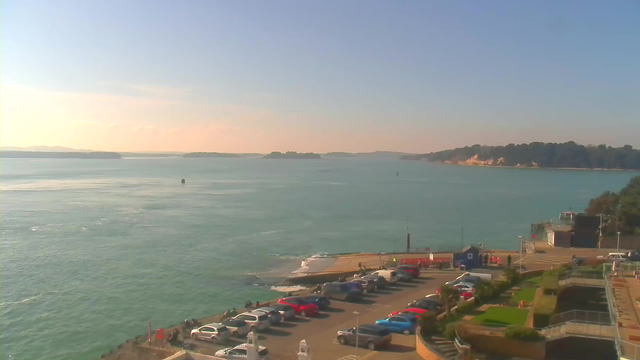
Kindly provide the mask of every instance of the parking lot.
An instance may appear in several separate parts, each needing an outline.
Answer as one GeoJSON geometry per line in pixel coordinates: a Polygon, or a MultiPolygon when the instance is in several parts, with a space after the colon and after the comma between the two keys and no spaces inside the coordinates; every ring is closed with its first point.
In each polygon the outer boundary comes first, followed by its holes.
{"type": "MultiPolygon", "coordinates": [[[[259,334],[259,345],[266,346],[274,359],[289,360],[297,359],[299,341],[305,339],[312,350],[315,359],[355,359],[356,348],[352,346],[344,346],[337,343],[337,331],[355,326],[357,321],[361,324],[373,324],[375,320],[384,318],[392,311],[404,309],[409,302],[435,292],[439,286],[459,275],[457,272],[445,273],[424,273],[417,279],[410,283],[403,283],[366,295],[363,301],[353,304],[332,299],[331,308],[312,318],[304,318],[297,316],[295,320],[280,323],[259,334]]],[[[415,352],[415,335],[393,334],[392,345],[388,348],[371,351],[365,348],[357,348],[358,358],[370,360],[383,359],[420,359],[415,352]]],[[[213,355],[218,349],[243,343],[245,339],[232,338],[227,345],[219,345],[190,339],[186,341],[200,352],[213,355]]]]}

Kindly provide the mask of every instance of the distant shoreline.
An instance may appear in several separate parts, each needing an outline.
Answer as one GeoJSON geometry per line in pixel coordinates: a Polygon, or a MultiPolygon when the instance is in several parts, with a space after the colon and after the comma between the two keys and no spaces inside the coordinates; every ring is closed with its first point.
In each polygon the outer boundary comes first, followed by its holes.
{"type": "Polygon", "coordinates": [[[569,170],[592,171],[610,171],[633,172],[639,172],[640,169],[631,169],[609,168],[584,168],[562,167],[544,167],[520,166],[498,165],[464,164],[466,163],[455,163],[439,161],[421,160],[408,160],[411,161],[418,161],[431,163],[445,165],[464,166],[468,167],[489,168],[500,168],[519,169],[542,170],[569,170]]]}

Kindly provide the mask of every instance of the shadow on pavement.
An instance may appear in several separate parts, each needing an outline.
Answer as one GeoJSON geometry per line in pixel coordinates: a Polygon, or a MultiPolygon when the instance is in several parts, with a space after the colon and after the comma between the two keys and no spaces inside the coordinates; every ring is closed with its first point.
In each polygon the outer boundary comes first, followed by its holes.
{"type": "Polygon", "coordinates": [[[370,305],[375,303],[376,302],[368,299],[363,299],[354,304],[361,304],[370,305]]]}
{"type": "Polygon", "coordinates": [[[292,328],[297,326],[298,325],[288,322],[280,322],[280,323],[272,325],[272,327],[281,328],[292,328]]]}
{"type": "Polygon", "coordinates": [[[396,344],[392,344],[387,348],[380,350],[384,352],[405,353],[410,352],[415,352],[417,348],[413,347],[404,345],[396,344]]]}
{"type": "Polygon", "coordinates": [[[324,310],[325,312],[338,313],[345,312],[345,310],[340,308],[336,308],[330,307],[324,310]]]}
{"type": "Polygon", "coordinates": [[[298,323],[303,323],[310,322],[311,320],[307,318],[299,316],[296,316],[296,317],[290,320],[289,321],[289,322],[298,323]]]}
{"type": "Polygon", "coordinates": [[[279,336],[287,336],[293,334],[290,332],[273,328],[271,328],[262,332],[266,335],[279,336]]]}
{"type": "Polygon", "coordinates": [[[396,283],[395,285],[396,287],[405,288],[415,288],[418,286],[408,283],[396,283]]]}
{"type": "Polygon", "coordinates": [[[326,313],[319,313],[314,317],[317,319],[324,319],[330,317],[330,315],[326,313]]]}
{"type": "Polygon", "coordinates": [[[386,290],[386,289],[384,290],[376,290],[376,294],[380,295],[384,295],[391,294],[391,292],[386,290]]]}

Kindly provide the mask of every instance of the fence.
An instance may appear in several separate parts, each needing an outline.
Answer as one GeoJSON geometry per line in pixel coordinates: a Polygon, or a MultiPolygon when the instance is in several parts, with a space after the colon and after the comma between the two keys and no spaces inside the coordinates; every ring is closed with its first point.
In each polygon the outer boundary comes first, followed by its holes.
{"type": "Polygon", "coordinates": [[[580,323],[606,325],[611,325],[611,318],[609,313],[603,312],[592,311],[578,310],[572,310],[563,313],[557,314],[551,318],[550,324],[553,325],[570,321],[580,323]]]}
{"type": "MultiPolygon", "coordinates": [[[[627,341],[621,340],[620,332],[618,324],[614,299],[612,292],[612,286],[609,280],[609,275],[613,272],[612,264],[604,264],[603,269],[603,277],[606,296],[609,309],[612,327],[614,328],[615,334],[614,338],[619,359],[640,360],[640,346],[636,344],[627,341]]],[[[640,269],[640,262],[630,262],[622,264],[616,271],[635,271],[640,269]]]]}

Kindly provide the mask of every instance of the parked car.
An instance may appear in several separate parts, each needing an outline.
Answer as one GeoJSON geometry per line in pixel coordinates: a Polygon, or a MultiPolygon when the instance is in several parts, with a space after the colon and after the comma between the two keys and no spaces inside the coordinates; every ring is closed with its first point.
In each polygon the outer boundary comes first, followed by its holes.
{"type": "Polygon", "coordinates": [[[426,295],[425,298],[435,298],[436,300],[439,299],[439,294],[428,294],[430,295],[426,295]]]}
{"type": "Polygon", "coordinates": [[[327,296],[318,294],[313,294],[305,296],[303,298],[311,303],[316,304],[320,310],[325,310],[329,308],[331,304],[330,300],[327,296]]]}
{"type": "Polygon", "coordinates": [[[365,293],[370,293],[375,292],[376,288],[376,283],[374,279],[366,278],[356,278],[350,282],[354,282],[359,283],[362,285],[364,294],[365,293]]]}
{"type": "Polygon", "coordinates": [[[345,345],[356,345],[356,335],[358,340],[358,346],[366,347],[370,350],[375,350],[387,346],[391,343],[392,336],[390,330],[381,326],[370,324],[362,325],[357,328],[355,327],[337,332],[337,339],[340,344],[345,345]]]}
{"type": "Polygon", "coordinates": [[[388,282],[385,278],[381,276],[370,275],[366,275],[360,278],[363,279],[370,279],[374,281],[376,285],[376,289],[385,289],[388,284],[388,282]]]}
{"type": "Polygon", "coordinates": [[[278,303],[277,303],[272,306],[277,310],[278,310],[285,320],[290,320],[296,317],[296,313],[293,307],[289,305],[278,303]]]}
{"type": "Polygon", "coordinates": [[[257,312],[261,312],[265,313],[269,315],[269,320],[272,325],[275,324],[280,323],[282,320],[282,316],[278,310],[274,308],[270,307],[262,307],[255,310],[257,312]]]}
{"type": "Polygon", "coordinates": [[[395,271],[399,282],[411,282],[413,279],[412,275],[410,273],[398,270],[396,271],[395,271]]]}
{"type": "Polygon", "coordinates": [[[242,320],[227,319],[222,322],[228,329],[232,336],[239,337],[243,337],[247,335],[250,331],[249,326],[246,321],[242,320]]]}
{"type": "Polygon", "coordinates": [[[439,299],[431,298],[423,298],[414,301],[408,304],[407,308],[418,308],[427,310],[431,311],[435,311],[439,312],[441,308],[441,306],[439,302],[439,299]]]}
{"type": "Polygon", "coordinates": [[[304,317],[310,317],[315,315],[319,312],[319,307],[315,303],[311,303],[307,300],[301,297],[289,297],[283,298],[278,300],[278,303],[287,305],[291,306],[294,310],[296,315],[300,315],[304,317]]]}
{"type": "Polygon", "coordinates": [[[387,282],[391,284],[395,284],[398,280],[397,272],[394,270],[378,270],[370,274],[376,276],[382,276],[387,282]]]}
{"type": "Polygon", "coordinates": [[[251,311],[253,312],[248,312],[242,313],[231,319],[236,320],[244,320],[248,325],[251,331],[255,330],[258,331],[269,329],[271,325],[269,318],[269,315],[263,312],[257,312],[251,311]]]}
{"type": "Polygon", "coordinates": [[[612,252],[605,256],[599,256],[596,258],[600,260],[611,261],[616,261],[622,262],[627,261],[627,253],[621,252],[612,252]]]}
{"type": "Polygon", "coordinates": [[[455,285],[461,283],[467,283],[476,284],[483,280],[482,279],[482,278],[475,276],[462,276],[464,277],[460,277],[455,280],[446,283],[446,285],[455,285]]]}
{"type": "MultiPolygon", "coordinates": [[[[640,250],[632,250],[627,253],[627,258],[631,261],[640,261],[640,250]]],[[[580,265],[582,264],[577,264],[580,265]]]]}
{"type": "Polygon", "coordinates": [[[226,341],[230,338],[231,334],[227,327],[220,323],[211,323],[192,330],[191,329],[190,337],[199,340],[204,340],[213,342],[218,343],[222,343],[226,341]]]}
{"type": "Polygon", "coordinates": [[[400,314],[405,314],[412,315],[416,317],[419,317],[419,315],[425,312],[429,311],[424,309],[418,308],[406,308],[408,309],[395,311],[389,314],[388,317],[389,317],[400,314]]]}
{"type": "Polygon", "coordinates": [[[387,328],[393,332],[402,333],[406,335],[413,334],[417,326],[417,320],[415,315],[403,314],[400,314],[378,320],[377,319],[376,324],[387,328]]]}
{"type": "Polygon", "coordinates": [[[418,278],[420,275],[420,270],[417,266],[409,265],[400,265],[395,269],[401,271],[406,272],[412,275],[413,278],[418,278]]]}
{"type": "Polygon", "coordinates": [[[329,298],[334,299],[349,301],[360,301],[363,297],[363,292],[343,283],[327,283],[322,286],[321,293],[329,298]]]}
{"type": "MultiPolygon", "coordinates": [[[[247,343],[236,346],[219,350],[215,354],[215,356],[220,358],[227,359],[247,359],[247,343]]],[[[270,360],[272,359],[266,347],[262,346],[259,346],[258,351],[258,360],[270,360]]]]}
{"type": "Polygon", "coordinates": [[[344,282],[333,282],[335,283],[344,284],[348,286],[353,289],[356,289],[364,293],[365,291],[363,290],[365,290],[362,284],[354,281],[346,281],[344,282]]]}

